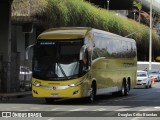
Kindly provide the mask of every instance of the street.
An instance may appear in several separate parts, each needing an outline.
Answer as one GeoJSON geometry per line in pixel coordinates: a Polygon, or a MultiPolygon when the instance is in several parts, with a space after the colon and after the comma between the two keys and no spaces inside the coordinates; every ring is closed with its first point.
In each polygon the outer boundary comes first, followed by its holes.
{"type": "MultiPolygon", "coordinates": [[[[82,99],[63,99],[55,101],[52,105],[46,104],[46,103],[44,99],[32,98],[32,96],[28,96],[21,98],[14,98],[3,100],[0,101],[0,111],[33,111],[39,112],[46,111],[52,111],[48,113],[48,114],[54,111],[58,114],[56,118],[52,117],[56,114],[50,116],[57,120],[61,118],[59,116],[66,117],[66,113],[70,115],[67,117],[76,117],[73,115],[79,111],[80,111],[78,117],[95,117],[96,115],[97,114],[97,117],[93,119],[95,119],[99,117],[99,115],[103,116],[99,118],[105,117],[106,117],[108,113],[109,117],[111,115],[116,111],[126,112],[133,111],[137,112],[138,111],[160,111],[160,82],[156,82],[152,87],[151,89],[140,88],[132,89],[130,92],[129,96],[124,97],[114,96],[110,94],[98,96],[95,102],[93,103],[87,103],[82,99]],[[105,116],[102,115],[104,111],[108,111],[105,115],[105,116]],[[88,116],[85,115],[86,111],[87,112],[88,116]],[[95,113],[93,113],[91,112],[95,112],[95,113]],[[96,113],[96,112],[100,112],[98,113],[96,113]]],[[[144,117],[137,117],[140,119],[147,119],[144,117]]],[[[117,117],[118,120],[118,116],[114,116],[117,117]]],[[[156,119],[156,117],[153,118],[156,119]]],[[[48,118],[48,119],[52,120],[49,118],[48,118]]],[[[133,116],[132,119],[134,118],[133,116]]]]}

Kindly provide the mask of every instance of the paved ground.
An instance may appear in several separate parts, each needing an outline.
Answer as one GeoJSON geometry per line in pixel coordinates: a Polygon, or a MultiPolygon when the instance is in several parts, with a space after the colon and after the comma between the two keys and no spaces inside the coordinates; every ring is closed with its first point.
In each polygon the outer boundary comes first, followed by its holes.
{"type": "MultiPolygon", "coordinates": [[[[120,119],[125,120],[131,120],[142,120],[146,119],[159,120],[160,118],[154,117],[155,118],[149,117],[141,117],[140,114],[142,113],[146,113],[148,111],[158,111],[158,114],[160,114],[160,82],[156,82],[151,89],[147,89],[141,88],[131,90],[130,95],[125,97],[119,97],[110,95],[110,94],[106,95],[98,96],[96,102],[91,104],[84,102],[84,99],[67,99],[59,100],[54,103],[51,105],[46,104],[44,99],[42,99],[32,98],[31,96],[27,96],[22,98],[18,98],[4,99],[0,101],[0,111],[6,111],[27,112],[40,112],[42,116],[44,115],[49,117],[42,118],[40,119],[55,120],[67,120],[84,119],[103,120],[101,119],[114,120],[120,119]],[[118,117],[118,112],[120,116],[124,115],[122,114],[130,114],[137,113],[137,112],[141,113],[136,117],[118,117]],[[107,117],[109,116],[115,116],[113,117],[107,117]],[[45,111],[47,112],[42,112],[45,111]],[[88,116],[90,117],[85,117],[88,116]]],[[[31,118],[34,119],[36,118],[31,118]]]]}

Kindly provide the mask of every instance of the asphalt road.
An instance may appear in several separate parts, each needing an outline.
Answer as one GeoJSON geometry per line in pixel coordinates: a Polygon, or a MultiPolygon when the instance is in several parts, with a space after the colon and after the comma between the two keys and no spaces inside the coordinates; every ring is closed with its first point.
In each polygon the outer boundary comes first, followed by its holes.
{"type": "MultiPolygon", "coordinates": [[[[44,99],[31,98],[33,96],[29,96],[21,98],[14,98],[6,100],[1,100],[0,103],[0,111],[4,112],[5,111],[14,111],[22,113],[25,112],[33,112],[38,112],[45,118],[41,118],[41,119],[54,120],[62,120],[60,119],[69,120],[74,120],[83,119],[89,119],[98,120],[105,119],[117,120],[121,119],[123,120],[127,119],[136,120],[150,119],[154,120],[154,119],[158,120],[160,119],[160,82],[156,82],[150,89],[140,88],[132,89],[130,92],[129,96],[124,97],[114,96],[110,94],[98,96],[96,101],[95,102],[90,104],[86,103],[84,99],[63,99],[55,101],[52,105],[46,104],[46,103],[44,99]],[[149,115],[153,110],[154,114],[147,116],[141,116],[141,114],[147,114],[145,113],[149,111],[149,115]],[[158,113],[159,117],[155,117],[156,115],[158,113]],[[138,112],[139,114],[136,114],[138,112]]],[[[31,119],[36,119],[34,118],[28,118],[31,119]]],[[[18,118],[13,118],[16,119],[18,118]]]]}

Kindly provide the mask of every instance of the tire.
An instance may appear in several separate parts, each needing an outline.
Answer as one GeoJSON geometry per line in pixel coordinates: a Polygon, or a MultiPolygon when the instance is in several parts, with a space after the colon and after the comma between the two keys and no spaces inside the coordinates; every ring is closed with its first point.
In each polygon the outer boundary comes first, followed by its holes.
{"type": "Polygon", "coordinates": [[[152,82],[150,82],[149,88],[152,88],[152,82]]]}
{"type": "Polygon", "coordinates": [[[149,82],[146,86],[146,89],[150,88],[149,87],[149,82]]]}
{"type": "Polygon", "coordinates": [[[95,101],[96,95],[96,85],[94,84],[92,84],[89,97],[87,101],[90,103],[93,103],[95,101]]]}
{"type": "Polygon", "coordinates": [[[124,95],[127,96],[128,96],[130,88],[128,87],[130,86],[128,82],[126,82],[128,83],[124,82],[124,89],[125,87],[124,91],[124,95]]]}
{"type": "Polygon", "coordinates": [[[123,81],[121,90],[117,93],[121,96],[127,96],[129,93],[129,86],[128,81],[126,84],[126,81],[123,81]]]}

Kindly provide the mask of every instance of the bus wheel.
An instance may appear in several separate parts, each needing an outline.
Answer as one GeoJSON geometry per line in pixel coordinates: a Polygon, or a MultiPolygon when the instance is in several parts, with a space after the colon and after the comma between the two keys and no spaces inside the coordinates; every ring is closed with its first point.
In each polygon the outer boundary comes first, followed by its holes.
{"type": "Polygon", "coordinates": [[[126,84],[126,81],[123,81],[121,91],[120,90],[119,95],[123,96],[127,96],[129,93],[129,86],[128,81],[126,84]]]}
{"type": "Polygon", "coordinates": [[[124,94],[126,97],[129,93],[129,82],[124,81],[124,94]]]}
{"type": "Polygon", "coordinates": [[[90,95],[88,99],[89,104],[90,103],[93,103],[95,101],[96,95],[96,85],[94,84],[93,83],[90,91],[90,95]]]}
{"type": "Polygon", "coordinates": [[[54,100],[51,98],[45,98],[47,104],[52,104],[54,100]]]}
{"type": "Polygon", "coordinates": [[[149,87],[149,81],[145,87],[146,87],[147,90],[149,87]]]}

